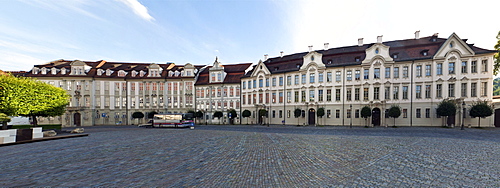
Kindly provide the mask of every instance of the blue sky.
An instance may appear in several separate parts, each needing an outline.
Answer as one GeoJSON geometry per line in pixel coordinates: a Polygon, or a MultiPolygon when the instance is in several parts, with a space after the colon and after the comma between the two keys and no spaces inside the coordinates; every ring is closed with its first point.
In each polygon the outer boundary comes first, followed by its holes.
{"type": "Polygon", "coordinates": [[[421,30],[421,38],[438,32],[440,37],[447,37],[454,32],[460,37],[469,39],[468,43],[474,43],[479,47],[492,49],[496,42],[496,35],[500,29],[496,14],[500,1],[478,1],[463,3],[459,1],[374,1],[266,0],[97,0],[0,0],[0,69],[9,71],[22,70],[29,71],[35,64],[41,64],[60,59],[96,61],[100,60],[126,62],[151,62],[158,63],[173,62],[177,64],[191,63],[201,65],[213,63],[216,55],[223,64],[230,64],[244,62],[258,62],[266,53],[271,57],[279,56],[280,50],[287,54],[307,51],[309,45],[314,45],[313,49],[322,49],[325,42],[330,43],[330,47],[357,45],[357,38],[364,38],[365,43],[376,42],[376,37],[383,34],[383,41],[413,38],[414,31],[421,30]]]}

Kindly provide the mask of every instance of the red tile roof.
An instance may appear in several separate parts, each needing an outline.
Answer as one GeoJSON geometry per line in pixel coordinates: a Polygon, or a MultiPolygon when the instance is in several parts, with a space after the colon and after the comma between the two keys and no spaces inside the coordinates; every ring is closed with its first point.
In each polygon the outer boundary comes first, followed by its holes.
{"type": "MultiPolygon", "coordinates": [[[[250,67],[252,63],[239,63],[241,64],[237,64],[223,65],[224,69],[224,70],[227,74],[222,83],[227,84],[229,84],[240,83],[241,77],[245,74],[245,70],[249,68],[250,67]]],[[[222,84],[220,83],[209,83],[209,69],[213,66],[207,66],[198,76],[197,80],[195,84],[196,85],[219,84],[222,84]]]]}

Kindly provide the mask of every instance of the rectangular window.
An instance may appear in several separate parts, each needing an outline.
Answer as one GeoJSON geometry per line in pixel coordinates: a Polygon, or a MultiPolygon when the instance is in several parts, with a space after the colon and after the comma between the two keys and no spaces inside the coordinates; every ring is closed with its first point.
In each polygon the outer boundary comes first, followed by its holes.
{"type": "Polygon", "coordinates": [[[332,72],[327,72],[327,82],[332,82],[332,72]]]}
{"type": "Polygon", "coordinates": [[[336,118],[340,118],[340,110],[336,110],[336,118]]]}
{"type": "Polygon", "coordinates": [[[488,72],[488,60],[482,60],[482,65],[481,63],[482,68],[481,71],[484,72],[488,72]]]}
{"type": "Polygon", "coordinates": [[[243,90],[244,89],[246,89],[246,85],[245,81],[242,81],[243,90]]]}
{"type": "Polygon", "coordinates": [[[455,92],[454,87],[456,85],[452,84],[449,84],[448,91],[448,97],[455,97],[455,93],[454,90],[455,92]]]}
{"type": "Polygon", "coordinates": [[[431,85],[425,85],[425,98],[431,98],[431,85]]]}
{"type": "Polygon", "coordinates": [[[380,90],[379,92],[380,88],[378,87],[374,87],[374,100],[379,100],[379,94],[380,90]]]}
{"type": "Polygon", "coordinates": [[[342,72],[338,71],[336,73],[336,82],[340,82],[341,80],[341,73],[342,72]]]}
{"type": "Polygon", "coordinates": [[[305,91],[301,91],[301,102],[306,102],[306,92],[305,91]]]}
{"type": "Polygon", "coordinates": [[[306,84],[306,76],[307,75],[303,74],[301,76],[301,82],[302,84],[306,84]]]}
{"type": "Polygon", "coordinates": [[[442,98],[442,84],[437,84],[436,87],[436,98],[442,98]]]}
{"type": "Polygon", "coordinates": [[[248,83],[248,89],[249,89],[253,88],[251,86],[251,81],[246,82],[248,83]]]}
{"type": "Polygon", "coordinates": [[[323,101],[323,90],[318,90],[318,101],[321,102],[323,101]]]}
{"type": "Polygon", "coordinates": [[[449,62],[449,67],[448,65],[449,73],[450,74],[455,74],[455,62],[449,62]]]}
{"type": "Polygon", "coordinates": [[[477,97],[477,83],[471,83],[471,97],[477,97]]]}
{"type": "Polygon", "coordinates": [[[390,78],[390,75],[391,71],[390,73],[391,68],[390,67],[386,67],[388,68],[385,68],[385,78],[390,78]]]}
{"type": "Polygon", "coordinates": [[[266,87],[269,87],[269,78],[266,78],[265,83],[266,87]]]}
{"type": "Polygon", "coordinates": [[[379,68],[375,68],[374,71],[374,79],[379,79],[380,77],[380,69],[379,68]]]}
{"type": "Polygon", "coordinates": [[[263,86],[263,79],[259,79],[259,87],[262,88],[263,86]]]}
{"type": "Polygon", "coordinates": [[[294,102],[299,102],[299,91],[294,91],[294,102]]]}
{"type": "Polygon", "coordinates": [[[346,99],[347,101],[351,101],[352,99],[352,89],[351,88],[347,88],[346,93],[346,99]]]}
{"type": "Polygon", "coordinates": [[[347,109],[346,111],[347,113],[346,114],[346,118],[351,118],[351,109],[347,109]]]}
{"type": "Polygon", "coordinates": [[[421,98],[421,85],[417,85],[416,88],[416,98],[419,99],[421,98]]]}
{"type": "Polygon", "coordinates": [[[403,99],[408,99],[408,86],[404,86],[402,87],[403,93],[403,99]]]}
{"type": "Polygon", "coordinates": [[[327,118],[331,118],[331,110],[327,110],[327,113],[326,111],[327,118]]]}
{"type": "Polygon", "coordinates": [[[399,67],[394,67],[393,72],[393,77],[395,78],[399,78],[399,67]]]}
{"type": "Polygon", "coordinates": [[[274,76],[272,79],[272,85],[273,87],[276,86],[276,78],[274,76]]]}
{"type": "Polygon", "coordinates": [[[284,82],[283,78],[284,79],[283,77],[279,77],[279,86],[283,86],[284,83],[282,82],[284,82]]]}
{"type": "Polygon", "coordinates": [[[357,109],[355,111],[355,118],[359,118],[360,111],[361,110],[357,109]]]}
{"type": "Polygon", "coordinates": [[[341,97],[341,90],[339,89],[334,90],[336,91],[336,101],[340,101],[341,97]]]}
{"type": "Polygon", "coordinates": [[[421,118],[421,110],[422,109],[418,108],[416,110],[416,118],[421,118]]]}
{"type": "Polygon", "coordinates": [[[291,85],[292,80],[291,82],[291,76],[287,76],[287,85],[291,85]]]}
{"type": "Polygon", "coordinates": [[[364,97],[364,101],[368,101],[369,95],[369,88],[363,88],[364,90],[364,94],[363,95],[364,97]]]}
{"type": "Polygon", "coordinates": [[[314,73],[310,73],[310,83],[314,83],[315,81],[315,74],[314,73]]]}
{"type": "Polygon", "coordinates": [[[253,80],[253,88],[256,88],[256,80],[253,80]]]}
{"type": "Polygon", "coordinates": [[[467,61],[462,61],[461,68],[461,73],[467,73],[467,61]]]}
{"type": "Polygon", "coordinates": [[[430,118],[430,108],[426,108],[425,111],[425,118],[430,118]]]}
{"type": "Polygon", "coordinates": [[[279,103],[283,103],[284,97],[284,93],[283,92],[279,92],[279,103]]]}
{"type": "Polygon", "coordinates": [[[461,86],[461,96],[463,97],[467,97],[467,83],[462,83],[461,86]]]}
{"type": "Polygon", "coordinates": [[[281,110],[279,110],[279,118],[283,118],[283,111],[281,110]]]}
{"type": "Polygon", "coordinates": [[[472,61],[471,64],[471,73],[477,73],[477,61],[472,61]]]}
{"type": "Polygon", "coordinates": [[[394,86],[393,89],[393,99],[399,99],[399,87],[398,86],[394,86]]]}
{"type": "Polygon", "coordinates": [[[323,82],[323,73],[318,73],[318,82],[321,83],[323,82]]]}
{"type": "Polygon", "coordinates": [[[294,78],[294,84],[297,85],[299,84],[299,75],[295,75],[294,78]]]}
{"type": "Polygon", "coordinates": [[[417,65],[416,68],[416,77],[421,77],[422,75],[422,66],[421,65],[417,65]]]}
{"type": "Polygon", "coordinates": [[[272,103],[276,103],[276,93],[272,93],[272,95],[271,93],[272,97],[271,101],[272,103]]]}
{"type": "Polygon", "coordinates": [[[487,89],[488,89],[487,87],[488,83],[486,82],[482,82],[481,85],[481,97],[483,97],[487,96],[487,89]]]}
{"type": "Polygon", "coordinates": [[[431,65],[426,65],[425,68],[425,76],[431,76],[431,65]]]}
{"type": "Polygon", "coordinates": [[[287,103],[290,103],[291,101],[291,93],[289,90],[287,93],[287,103]]]}
{"type": "Polygon", "coordinates": [[[291,111],[289,110],[287,110],[287,118],[290,118],[291,116],[291,111]]]}
{"type": "Polygon", "coordinates": [[[442,75],[443,74],[442,71],[442,66],[443,64],[442,63],[438,63],[437,65],[436,63],[436,74],[438,75],[442,75]]]}
{"type": "Polygon", "coordinates": [[[332,100],[332,96],[331,91],[333,90],[329,89],[327,91],[327,101],[331,102],[330,101],[332,100]]]}
{"type": "Polygon", "coordinates": [[[383,99],[390,99],[390,87],[385,87],[385,97],[384,95],[385,98],[383,99]]]}
{"type": "Polygon", "coordinates": [[[352,81],[352,71],[350,70],[347,71],[347,76],[346,80],[348,81],[352,81]]]}
{"type": "Polygon", "coordinates": [[[355,100],[358,101],[360,100],[360,88],[355,88],[355,100]]]}
{"type": "Polygon", "coordinates": [[[364,69],[364,78],[365,80],[369,79],[369,69],[364,69]]]}
{"type": "Polygon", "coordinates": [[[355,70],[355,80],[360,80],[360,70],[355,70]]]}
{"type": "Polygon", "coordinates": [[[314,102],[315,96],[315,91],[314,90],[310,90],[309,93],[309,100],[310,102],[314,102]]]}
{"type": "Polygon", "coordinates": [[[403,118],[407,118],[407,109],[402,109],[402,114],[403,118]]]}
{"type": "Polygon", "coordinates": [[[404,66],[403,69],[403,78],[408,78],[408,66],[404,66]]]}

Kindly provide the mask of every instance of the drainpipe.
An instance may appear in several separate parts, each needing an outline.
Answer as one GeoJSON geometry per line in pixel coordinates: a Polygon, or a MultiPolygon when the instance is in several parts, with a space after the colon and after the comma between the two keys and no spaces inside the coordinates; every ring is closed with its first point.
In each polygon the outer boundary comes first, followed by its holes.
{"type": "Polygon", "coordinates": [[[414,66],[414,61],[412,61],[411,68],[411,73],[410,92],[411,96],[410,99],[410,126],[412,126],[413,116],[413,89],[414,85],[413,76],[414,70],[413,72],[414,66]]]}
{"type": "MultiPolygon", "coordinates": [[[[342,126],[346,125],[345,124],[345,120],[343,111],[344,113],[345,111],[345,100],[344,96],[341,98],[344,98],[344,100],[342,100],[342,126]]],[[[343,92],[342,92],[343,94],[346,89],[345,82],[345,76],[342,76],[343,92]]],[[[343,70],[343,74],[345,74],[345,68],[346,68],[344,65],[343,70]]],[[[333,91],[332,92],[333,94],[333,91]]]]}

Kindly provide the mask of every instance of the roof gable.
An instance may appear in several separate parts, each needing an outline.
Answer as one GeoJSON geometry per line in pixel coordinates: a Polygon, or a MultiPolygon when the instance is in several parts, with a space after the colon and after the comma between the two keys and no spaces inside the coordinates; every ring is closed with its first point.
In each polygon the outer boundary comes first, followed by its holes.
{"type": "Polygon", "coordinates": [[[254,71],[252,72],[251,76],[253,77],[258,75],[262,73],[262,74],[267,75],[271,74],[271,73],[267,66],[260,60],[259,59],[259,63],[256,66],[254,71]]]}
{"type": "Polygon", "coordinates": [[[434,56],[434,59],[443,59],[448,56],[452,53],[456,53],[460,55],[460,57],[464,57],[476,55],[475,54],[474,50],[467,44],[454,33],[452,33],[448,39],[444,42],[434,56]]]}

